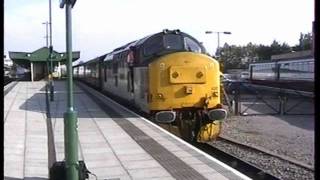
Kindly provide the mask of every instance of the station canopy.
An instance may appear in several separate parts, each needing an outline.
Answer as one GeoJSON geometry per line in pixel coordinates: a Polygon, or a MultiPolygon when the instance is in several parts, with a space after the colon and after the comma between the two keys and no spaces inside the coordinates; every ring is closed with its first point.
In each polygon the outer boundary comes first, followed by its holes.
{"type": "MultiPolygon", "coordinates": [[[[14,62],[18,64],[22,63],[31,62],[47,62],[47,60],[49,56],[49,48],[47,47],[43,47],[33,52],[9,52],[9,56],[14,62]]],[[[60,62],[61,64],[65,64],[67,56],[66,57],[66,52],[58,52],[54,50],[53,49],[53,53],[52,60],[54,62],[60,62]]],[[[80,57],[80,51],[75,51],[73,52],[72,53],[72,60],[73,62],[79,59],[80,57]]]]}

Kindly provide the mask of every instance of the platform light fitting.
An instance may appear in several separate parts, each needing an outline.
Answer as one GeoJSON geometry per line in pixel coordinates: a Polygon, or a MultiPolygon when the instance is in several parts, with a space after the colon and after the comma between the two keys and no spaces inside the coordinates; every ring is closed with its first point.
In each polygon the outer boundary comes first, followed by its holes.
{"type": "Polygon", "coordinates": [[[61,0],[59,1],[60,3],[59,7],[62,8],[64,8],[64,6],[66,3],[71,4],[72,9],[77,0],[61,0]]]}

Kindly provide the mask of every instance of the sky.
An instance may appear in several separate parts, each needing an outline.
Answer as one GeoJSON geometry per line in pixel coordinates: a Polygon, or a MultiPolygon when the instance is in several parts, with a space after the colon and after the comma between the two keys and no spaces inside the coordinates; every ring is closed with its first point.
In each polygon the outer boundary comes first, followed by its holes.
{"type": "MultiPolygon", "coordinates": [[[[245,45],[249,43],[270,45],[274,39],[281,43],[285,42],[291,46],[298,44],[300,33],[307,33],[312,31],[312,21],[314,21],[314,0],[308,0],[185,0],[77,0],[72,12],[72,51],[80,51],[80,61],[87,61],[112,51],[114,49],[127,43],[161,31],[165,29],[178,29],[194,37],[202,43],[210,54],[214,54],[218,45],[217,34],[205,34],[205,31],[221,32],[227,31],[232,33],[229,35],[220,33],[220,47],[225,43],[232,45],[245,45]]],[[[49,20],[49,0],[4,0],[4,54],[8,56],[8,51],[32,52],[46,45],[46,26],[42,23],[49,20]]],[[[66,52],[65,9],[59,8],[59,0],[52,0],[52,38],[54,50],[61,52],[66,52]]]]}

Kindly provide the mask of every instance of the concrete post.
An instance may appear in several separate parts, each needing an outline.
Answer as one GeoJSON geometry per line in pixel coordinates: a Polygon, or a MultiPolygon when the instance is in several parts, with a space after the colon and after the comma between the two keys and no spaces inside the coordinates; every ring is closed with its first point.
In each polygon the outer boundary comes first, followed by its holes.
{"type": "Polygon", "coordinates": [[[234,94],[234,114],[236,115],[240,115],[241,113],[241,108],[240,93],[240,83],[238,82],[236,82],[236,86],[234,94]]]}
{"type": "Polygon", "coordinates": [[[279,97],[279,102],[280,100],[279,107],[279,113],[280,115],[284,115],[286,113],[286,109],[287,97],[285,95],[281,94],[279,97]]]}

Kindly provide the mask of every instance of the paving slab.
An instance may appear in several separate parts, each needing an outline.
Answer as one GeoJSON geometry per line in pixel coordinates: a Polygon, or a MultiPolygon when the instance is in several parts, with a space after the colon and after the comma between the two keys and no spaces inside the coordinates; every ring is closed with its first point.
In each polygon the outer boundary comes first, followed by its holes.
{"type": "Polygon", "coordinates": [[[44,179],[48,179],[48,159],[47,134],[46,115],[44,111],[41,111],[41,101],[45,100],[44,94],[39,94],[38,90],[45,86],[45,82],[40,81],[38,82],[18,82],[17,84],[4,98],[7,115],[4,122],[4,173],[5,179],[15,178],[22,179],[35,178],[44,179]]]}

